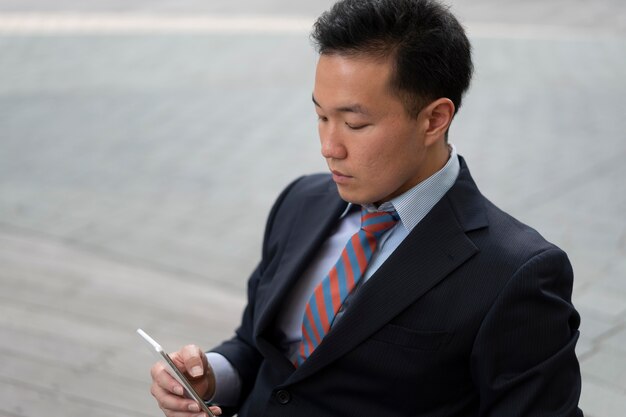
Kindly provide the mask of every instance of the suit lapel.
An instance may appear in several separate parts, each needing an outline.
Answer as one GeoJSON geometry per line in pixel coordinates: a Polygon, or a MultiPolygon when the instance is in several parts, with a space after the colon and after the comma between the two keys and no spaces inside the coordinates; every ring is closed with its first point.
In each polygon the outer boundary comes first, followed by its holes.
{"type": "Polygon", "coordinates": [[[319,370],[361,343],[436,285],[479,250],[467,236],[466,231],[486,226],[487,222],[484,210],[484,199],[478,191],[463,161],[462,169],[457,181],[448,193],[413,230],[402,243],[372,277],[359,289],[345,314],[314,352],[289,379],[287,383],[294,383],[319,370]]]}

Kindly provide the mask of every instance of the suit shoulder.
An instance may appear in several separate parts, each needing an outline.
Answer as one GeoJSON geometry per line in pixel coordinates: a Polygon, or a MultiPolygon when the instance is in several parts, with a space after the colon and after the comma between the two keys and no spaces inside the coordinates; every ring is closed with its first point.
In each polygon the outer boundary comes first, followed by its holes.
{"type": "Polygon", "coordinates": [[[305,194],[310,194],[314,193],[327,192],[334,186],[330,174],[322,173],[317,173],[300,177],[292,183],[292,191],[305,194]]]}
{"type": "Polygon", "coordinates": [[[267,230],[271,229],[271,226],[275,218],[280,217],[284,219],[293,217],[303,201],[312,195],[324,195],[329,196],[332,200],[336,200],[340,199],[338,193],[330,175],[321,173],[303,176],[296,179],[284,188],[274,203],[269,216],[267,230]]]}
{"type": "Polygon", "coordinates": [[[550,242],[535,229],[519,220],[495,205],[486,199],[486,207],[489,224],[487,229],[488,239],[484,239],[482,246],[486,249],[488,248],[498,253],[501,259],[508,259],[516,263],[523,263],[543,252],[555,250],[564,253],[563,251],[554,244],[550,242]]]}
{"type": "Polygon", "coordinates": [[[328,193],[337,193],[336,189],[329,174],[318,173],[302,176],[291,182],[280,194],[275,203],[275,210],[280,206],[293,204],[298,202],[303,198],[309,195],[328,193]]]}

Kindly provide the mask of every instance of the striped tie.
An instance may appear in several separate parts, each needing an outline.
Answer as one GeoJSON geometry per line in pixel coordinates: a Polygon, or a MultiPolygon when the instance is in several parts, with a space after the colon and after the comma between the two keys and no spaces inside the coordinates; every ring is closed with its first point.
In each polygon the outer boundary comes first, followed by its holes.
{"type": "Polygon", "coordinates": [[[328,274],[316,288],[306,306],[302,327],[302,341],[299,347],[298,357],[295,361],[296,366],[301,365],[320,343],[329,330],[338,311],[348,295],[359,281],[377,247],[378,241],[383,234],[397,223],[398,217],[396,212],[376,212],[370,213],[362,209],[360,230],[352,236],[343,250],[339,259],[328,274]]]}

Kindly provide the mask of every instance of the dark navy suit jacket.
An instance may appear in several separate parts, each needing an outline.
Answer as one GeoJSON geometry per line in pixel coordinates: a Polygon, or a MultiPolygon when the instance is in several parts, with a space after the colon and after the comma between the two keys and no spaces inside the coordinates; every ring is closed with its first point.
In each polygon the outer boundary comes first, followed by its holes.
{"type": "Polygon", "coordinates": [[[571,304],[572,270],[566,254],[530,228],[500,210],[480,194],[462,157],[461,171],[455,184],[376,272],[356,293],[344,315],[305,363],[296,370],[279,348],[282,337],[275,324],[285,299],[346,207],[329,175],[306,176],[292,183],[280,196],[270,214],[265,233],[262,260],[249,280],[248,303],[235,337],[214,349],[226,357],[238,371],[244,384],[240,404],[234,411],[241,417],[276,416],[303,417],[342,416],[583,416],[577,405],[581,387],[580,371],[574,350],[578,336],[579,316],[571,304]]]}

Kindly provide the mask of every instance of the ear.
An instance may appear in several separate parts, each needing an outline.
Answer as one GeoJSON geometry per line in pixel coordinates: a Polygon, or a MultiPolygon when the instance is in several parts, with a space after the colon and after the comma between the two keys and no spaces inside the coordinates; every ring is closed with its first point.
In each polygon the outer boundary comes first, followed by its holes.
{"type": "Polygon", "coordinates": [[[421,111],[421,115],[424,119],[425,127],[425,145],[429,146],[441,139],[445,139],[445,135],[455,114],[455,107],[453,102],[447,98],[439,98],[431,103],[421,111]]]}

